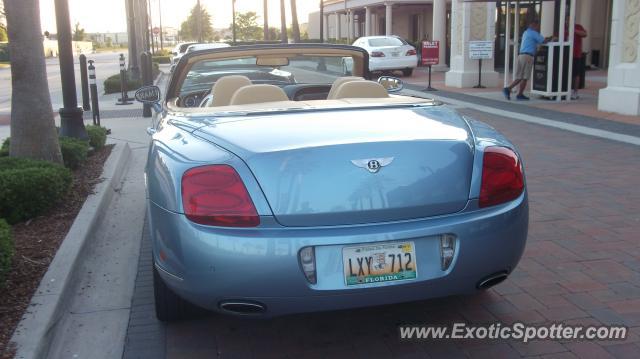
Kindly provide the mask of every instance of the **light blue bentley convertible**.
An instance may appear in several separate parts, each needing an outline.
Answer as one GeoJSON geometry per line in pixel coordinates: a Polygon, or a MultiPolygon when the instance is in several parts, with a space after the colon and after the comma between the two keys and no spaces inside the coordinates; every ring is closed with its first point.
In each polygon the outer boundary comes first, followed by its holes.
{"type": "Polygon", "coordinates": [[[161,103],[158,88],[144,87],[135,94],[140,101],[153,104],[159,112],[156,125],[148,131],[153,135],[146,167],[149,224],[153,250],[156,314],[161,321],[181,319],[191,304],[211,310],[244,315],[270,316],[405,302],[483,290],[504,280],[515,268],[525,248],[528,225],[528,203],[522,161],[514,145],[488,125],[462,117],[454,111],[431,100],[399,95],[402,81],[388,76],[371,82],[366,51],[352,46],[302,44],[243,46],[187,53],[177,64],[161,103]],[[352,76],[340,77],[343,58],[352,58],[352,76]]]}

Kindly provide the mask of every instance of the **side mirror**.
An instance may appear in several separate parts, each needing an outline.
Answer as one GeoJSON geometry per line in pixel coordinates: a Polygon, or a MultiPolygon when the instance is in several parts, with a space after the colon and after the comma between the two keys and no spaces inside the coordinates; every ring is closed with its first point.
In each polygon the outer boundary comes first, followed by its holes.
{"type": "Polygon", "coordinates": [[[137,101],[147,105],[151,105],[151,106],[156,113],[162,112],[162,106],[160,105],[161,93],[161,89],[157,86],[145,86],[138,89],[135,93],[135,98],[137,101]]]}
{"type": "Polygon", "coordinates": [[[404,87],[404,84],[402,80],[396,77],[390,76],[383,76],[378,79],[378,83],[385,87],[385,88],[389,93],[393,93],[402,91],[404,87]]]}
{"type": "Polygon", "coordinates": [[[145,86],[138,89],[135,93],[135,99],[139,102],[145,104],[149,104],[151,105],[156,104],[160,101],[161,95],[161,89],[157,86],[145,86]]]}

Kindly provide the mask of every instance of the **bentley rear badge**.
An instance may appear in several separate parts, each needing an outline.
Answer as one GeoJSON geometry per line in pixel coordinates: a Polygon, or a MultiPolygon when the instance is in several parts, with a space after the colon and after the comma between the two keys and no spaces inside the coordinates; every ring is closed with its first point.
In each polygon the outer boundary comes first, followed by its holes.
{"type": "Polygon", "coordinates": [[[350,160],[355,166],[366,169],[371,173],[375,173],[379,172],[381,168],[386,166],[390,164],[394,159],[394,157],[388,157],[384,158],[362,159],[354,160],[350,160]]]}

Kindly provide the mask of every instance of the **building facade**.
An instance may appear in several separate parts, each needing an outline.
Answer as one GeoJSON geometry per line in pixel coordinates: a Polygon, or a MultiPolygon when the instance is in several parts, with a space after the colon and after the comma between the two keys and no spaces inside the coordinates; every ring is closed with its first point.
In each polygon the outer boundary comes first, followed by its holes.
{"type": "MultiPolygon", "coordinates": [[[[465,0],[324,0],[323,37],[330,41],[349,43],[362,36],[375,35],[397,35],[416,45],[423,40],[436,40],[440,42],[439,65],[434,69],[448,72],[445,76],[447,86],[460,87],[470,87],[477,84],[478,62],[468,58],[468,42],[479,40],[494,42],[494,59],[483,61],[482,72],[483,86],[498,87],[498,73],[513,66],[513,59],[505,54],[506,48],[513,49],[530,20],[537,19],[541,21],[541,31],[544,36],[558,36],[560,25],[564,23],[560,18],[560,0],[522,0],[500,1],[465,0]],[[511,22],[512,31],[507,30],[507,13],[512,22],[517,21],[516,27],[511,22]]],[[[604,111],[640,115],[640,57],[637,52],[640,47],[640,0],[575,0],[575,21],[587,29],[589,36],[583,40],[583,52],[587,65],[608,70],[608,86],[600,92],[599,108],[604,111]],[[631,105],[620,108],[619,98],[623,98],[631,105]]],[[[309,38],[319,38],[319,12],[309,15],[309,38]]],[[[572,0],[566,0],[568,9],[572,0]]]]}

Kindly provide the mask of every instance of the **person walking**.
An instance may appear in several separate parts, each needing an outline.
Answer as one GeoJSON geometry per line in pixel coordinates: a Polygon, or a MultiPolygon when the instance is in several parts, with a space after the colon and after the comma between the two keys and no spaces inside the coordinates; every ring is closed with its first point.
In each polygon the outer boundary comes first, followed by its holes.
{"type": "Polygon", "coordinates": [[[503,94],[507,100],[511,100],[511,92],[513,88],[519,85],[519,88],[516,100],[530,100],[524,94],[527,83],[531,76],[534,59],[535,54],[539,45],[547,42],[549,40],[540,34],[540,24],[538,20],[534,20],[530,22],[527,30],[523,33],[519,53],[517,60],[516,71],[514,75],[514,81],[507,87],[503,88],[503,94]]]}

